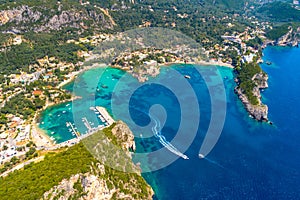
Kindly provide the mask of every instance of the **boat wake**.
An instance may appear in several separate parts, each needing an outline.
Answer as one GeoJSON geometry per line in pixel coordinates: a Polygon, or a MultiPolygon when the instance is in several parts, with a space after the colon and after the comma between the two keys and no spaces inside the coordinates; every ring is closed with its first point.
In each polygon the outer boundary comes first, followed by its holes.
{"type": "Polygon", "coordinates": [[[169,142],[166,139],[161,133],[161,125],[159,120],[149,114],[150,118],[153,119],[153,120],[155,124],[152,128],[152,131],[155,137],[158,138],[160,143],[171,152],[183,158],[184,159],[190,159],[186,155],[182,153],[175,147],[169,142]]]}
{"type": "Polygon", "coordinates": [[[213,164],[221,168],[225,169],[226,168],[217,162],[206,157],[202,154],[199,154],[199,158],[202,159],[204,159],[213,164]]]}

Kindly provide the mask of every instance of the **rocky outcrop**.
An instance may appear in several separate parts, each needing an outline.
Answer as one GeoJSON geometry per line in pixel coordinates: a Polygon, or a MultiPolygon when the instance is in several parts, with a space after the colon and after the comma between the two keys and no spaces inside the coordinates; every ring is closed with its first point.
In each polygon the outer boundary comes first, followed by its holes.
{"type": "Polygon", "coordinates": [[[275,41],[269,41],[268,44],[276,46],[298,46],[300,39],[300,27],[296,29],[296,30],[291,27],[289,27],[289,31],[284,35],[279,38],[275,41]]]}
{"type": "Polygon", "coordinates": [[[268,109],[267,105],[261,105],[263,104],[257,105],[255,105],[251,104],[247,97],[240,88],[236,87],[235,90],[240,100],[241,100],[249,114],[254,118],[259,121],[268,120],[268,109]]]}
{"type": "Polygon", "coordinates": [[[114,126],[112,130],[112,134],[118,139],[118,141],[123,149],[127,151],[127,150],[131,150],[135,151],[136,148],[134,139],[134,135],[127,125],[123,122],[122,121],[118,121],[115,126],[114,126]]]}
{"type": "Polygon", "coordinates": [[[249,114],[255,119],[259,121],[268,121],[268,106],[263,104],[261,101],[261,94],[260,90],[268,87],[268,82],[267,84],[268,77],[266,73],[260,72],[262,73],[255,74],[252,79],[256,86],[253,89],[253,95],[257,98],[258,102],[258,104],[257,105],[253,105],[249,100],[242,90],[238,87],[235,88],[235,92],[244,105],[249,114]]]}
{"type": "Polygon", "coordinates": [[[111,199],[113,195],[116,190],[114,189],[110,190],[107,186],[106,181],[90,173],[87,173],[83,174],[77,174],[72,176],[68,179],[66,179],[62,180],[59,184],[48,191],[43,195],[43,199],[53,200],[56,199],[63,200],[67,200],[72,198],[77,197],[76,199],[90,199],[88,200],[95,199],[99,200],[102,199],[111,199]]]}
{"type": "MultiPolygon", "coordinates": [[[[56,199],[61,200],[75,199],[82,200],[98,200],[121,199],[141,199],[135,195],[142,192],[139,188],[135,188],[135,184],[130,184],[136,181],[134,175],[129,178],[130,183],[124,183],[124,187],[122,191],[111,183],[112,182],[108,177],[110,176],[105,174],[109,173],[109,171],[105,171],[104,165],[98,163],[95,165],[91,166],[91,171],[87,173],[81,174],[76,174],[67,179],[62,180],[57,186],[55,186],[45,193],[41,199],[54,200],[56,199]],[[125,190],[132,191],[126,193],[125,190]]],[[[143,199],[151,199],[154,193],[150,186],[147,185],[145,193],[143,199]]]]}
{"type": "Polygon", "coordinates": [[[115,25],[112,19],[110,19],[105,15],[108,15],[98,8],[88,9],[83,6],[80,8],[71,8],[67,10],[63,10],[63,5],[58,6],[56,10],[43,7],[42,6],[30,7],[26,5],[24,5],[8,10],[4,10],[0,12],[0,27],[6,24],[9,24],[10,29],[6,29],[17,33],[21,32],[30,31],[41,32],[53,30],[59,30],[65,27],[70,27],[80,29],[86,29],[92,26],[97,29],[112,29],[115,25]]]}
{"type": "Polygon", "coordinates": [[[41,12],[34,10],[31,8],[25,5],[9,10],[5,10],[0,12],[0,26],[13,21],[17,24],[29,22],[35,22],[41,18],[42,14],[41,12]]]}

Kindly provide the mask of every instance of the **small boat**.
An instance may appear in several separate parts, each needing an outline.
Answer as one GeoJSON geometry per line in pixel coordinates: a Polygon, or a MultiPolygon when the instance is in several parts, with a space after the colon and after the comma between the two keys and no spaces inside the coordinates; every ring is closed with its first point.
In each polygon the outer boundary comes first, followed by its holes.
{"type": "Polygon", "coordinates": [[[199,155],[198,155],[200,159],[206,158],[205,157],[203,154],[199,153],[199,155]]]}
{"type": "Polygon", "coordinates": [[[91,108],[89,109],[94,111],[95,109],[95,107],[89,107],[91,108]]]}
{"type": "Polygon", "coordinates": [[[61,112],[63,113],[63,114],[67,112],[65,110],[61,112]]]}
{"type": "Polygon", "coordinates": [[[101,85],[102,88],[108,88],[108,86],[106,85],[101,85]]]}
{"type": "Polygon", "coordinates": [[[184,75],[184,76],[186,79],[190,79],[191,77],[188,75],[184,75]]]}
{"type": "Polygon", "coordinates": [[[52,136],[55,132],[51,132],[52,136]]]}
{"type": "Polygon", "coordinates": [[[266,61],[266,62],[267,65],[271,65],[273,63],[269,61],[266,61]]]}

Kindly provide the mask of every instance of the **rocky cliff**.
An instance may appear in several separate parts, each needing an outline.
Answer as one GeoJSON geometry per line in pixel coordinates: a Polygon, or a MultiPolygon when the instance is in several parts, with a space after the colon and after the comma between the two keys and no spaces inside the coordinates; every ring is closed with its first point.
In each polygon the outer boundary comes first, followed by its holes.
{"type": "Polygon", "coordinates": [[[98,162],[90,165],[90,171],[86,173],[81,173],[75,174],[70,177],[63,180],[60,183],[44,193],[42,199],[53,200],[57,199],[60,200],[76,199],[83,200],[95,200],[118,199],[132,199],[150,200],[154,194],[152,189],[141,176],[140,172],[137,166],[134,165],[129,150],[135,150],[134,135],[126,124],[121,121],[117,121],[113,125],[94,134],[83,140],[85,146],[98,162]],[[112,142],[114,146],[109,146],[112,142]],[[92,148],[88,147],[92,144],[92,148]]]}
{"type": "Polygon", "coordinates": [[[0,11],[0,30],[16,33],[25,32],[27,31],[42,32],[54,30],[60,30],[65,27],[80,29],[85,30],[83,29],[94,28],[98,30],[102,30],[113,29],[115,24],[111,17],[107,11],[99,7],[88,7],[83,5],[74,7],[67,7],[59,3],[51,7],[43,6],[33,6],[23,5],[10,9],[0,11]]]}
{"type": "Polygon", "coordinates": [[[67,200],[71,199],[86,200],[98,200],[121,199],[126,199],[130,200],[137,199],[141,199],[145,200],[147,199],[152,200],[153,192],[150,186],[146,187],[144,191],[137,187],[136,186],[136,177],[132,176],[127,180],[123,183],[123,180],[119,180],[123,185],[123,188],[117,187],[113,181],[106,177],[110,176],[106,173],[111,173],[104,166],[99,163],[95,165],[91,166],[91,171],[87,173],[82,174],[82,173],[74,175],[67,179],[62,180],[58,185],[45,192],[41,199],[54,200],[67,200]],[[140,196],[137,194],[144,192],[145,194],[140,196]],[[125,191],[132,191],[129,193],[125,191]]]}
{"type": "Polygon", "coordinates": [[[236,86],[235,91],[240,99],[244,105],[246,109],[252,117],[259,121],[268,121],[268,106],[263,104],[261,101],[261,94],[260,90],[268,87],[268,82],[267,84],[268,77],[266,73],[260,72],[262,73],[255,74],[252,79],[254,82],[256,86],[253,89],[253,95],[257,98],[258,102],[258,104],[256,105],[251,104],[249,100],[242,90],[236,86]]]}
{"type": "Polygon", "coordinates": [[[130,129],[129,128],[124,122],[120,121],[118,121],[115,126],[114,126],[112,130],[112,134],[117,138],[122,148],[126,151],[130,150],[135,151],[136,147],[135,145],[134,136],[130,129]]]}
{"type": "Polygon", "coordinates": [[[296,29],[289,27],[289,31],[284,35],[279,38],[275,41],[273,41],[267,42],[270,44],[276,46],[298,46],[300,39],[300,27],[299,27],[296,29]]]}

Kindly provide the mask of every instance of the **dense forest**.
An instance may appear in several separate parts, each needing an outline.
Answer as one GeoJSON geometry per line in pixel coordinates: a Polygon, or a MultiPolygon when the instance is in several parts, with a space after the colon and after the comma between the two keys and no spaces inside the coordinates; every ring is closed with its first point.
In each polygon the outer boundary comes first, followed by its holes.
{"type": "Polygon", "coordinates": [[[278,1],[276,1],[269,4],[265,4],[262,6],[257,10],[257,14],[260,16],[264,16],[266,18],[270,19],[271,21],[278,22],[285,22],[300,21],[300,10],[297,9],[290,5],[290,3],[278,1]]]}

